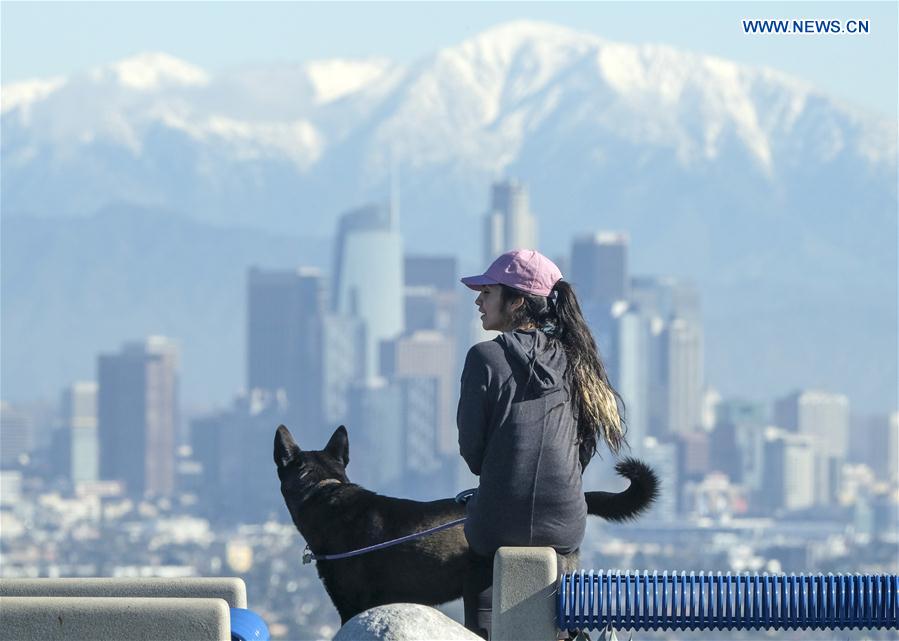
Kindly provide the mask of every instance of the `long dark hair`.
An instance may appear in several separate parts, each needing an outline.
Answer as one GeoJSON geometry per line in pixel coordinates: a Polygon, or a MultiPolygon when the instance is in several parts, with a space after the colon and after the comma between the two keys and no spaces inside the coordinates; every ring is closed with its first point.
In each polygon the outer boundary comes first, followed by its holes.
{"type": "Polygon", "coordinates": [[[615,455],[627,444],[623,400],[610,383],[597,346],[583,315],[572,285],[559,279],[553,288],[549,297],[529,294],[508,286],[501,285],[504,306],[521,297],[524,303],[511,312],[510,327],[515,328],[531,325],[545,332],[551,340],[558,340],[564,348],[568,362],[566,376],[571,384],[577,404],[578,424],[578,439],[583,467],[597,451],[599,437],[615,455]]]}

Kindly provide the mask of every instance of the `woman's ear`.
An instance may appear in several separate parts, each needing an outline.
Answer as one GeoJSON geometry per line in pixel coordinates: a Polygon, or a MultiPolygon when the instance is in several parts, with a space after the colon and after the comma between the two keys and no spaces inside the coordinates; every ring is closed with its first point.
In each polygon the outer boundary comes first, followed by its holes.
{"type": "Polygon", "coordinates": [[[516,297],[508,303],[508,308],[509,312],[514,312],[518,310],[524,303],[524,298],[520,296],[516,297]]]}

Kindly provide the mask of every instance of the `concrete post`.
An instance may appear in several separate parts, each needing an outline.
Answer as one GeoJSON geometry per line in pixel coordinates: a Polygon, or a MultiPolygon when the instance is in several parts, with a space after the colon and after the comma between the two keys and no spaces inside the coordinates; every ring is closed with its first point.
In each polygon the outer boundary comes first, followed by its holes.
{"type": "Polygon", "coordinates": [[[2,616],[0,627],[0,641],[66,641],[76,639],[99,641],[136,641],[150,639],[157,641],[229,641],[231,637],[229,606],[223,599],[166,598],[64,597],[0,597],[0,609],[2,616]]]}
{"type": "Polygon", "coordinates": [[[21,597],[143,597],[217,598],[224,599],[232,608],[247,608],[247,596],[245,583],[242,579],[234,577],[186,577],[182,578],[80,578],[0,579],[0,596],[21,597]]]}
{"type": "Polygon", "coordinates": [[[556,552],[551,548],[535,548],[501,547],[496,554],[494,560],[493,602],[491,633],[491,641],[555,641],[559,632],[556,622],[557,584],[558,580],[556,552]]]}

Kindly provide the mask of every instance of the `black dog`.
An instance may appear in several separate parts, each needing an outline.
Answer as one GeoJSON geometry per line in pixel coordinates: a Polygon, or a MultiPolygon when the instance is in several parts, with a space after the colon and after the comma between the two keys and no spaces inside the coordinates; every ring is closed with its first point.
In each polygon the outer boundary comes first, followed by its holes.
{"type": "MultiPolygon", "coordinates": [[[[465,507],[450,499],[422,502],[382,496],[351,483],[344,472],[349,461],[348,436],[344,426],[337,427],[323,451],[301,451],[287,428],[281,424],[277,429],[274,441],[274,459],[281,484],[281,491],[295,525],[317,556],[351,551],[418,532],[464,517],[465,507]]],[[[324,585],[344,623],[355,615],[377,605],[404,602],[435,605],[459,598],[462,594],[463,580],[467,567],[467,543],[460,525],[391,547],[347,559],[318,561],[316,566],[324,585]]],[[[588,513],[618,522],[636,517],[653,503],[658,491],[658,481],[653,471],[639,460],[627,459],[616,465],[617,472],[631,481],[629,488],[621,493],[585,492],[588,513]]]]}

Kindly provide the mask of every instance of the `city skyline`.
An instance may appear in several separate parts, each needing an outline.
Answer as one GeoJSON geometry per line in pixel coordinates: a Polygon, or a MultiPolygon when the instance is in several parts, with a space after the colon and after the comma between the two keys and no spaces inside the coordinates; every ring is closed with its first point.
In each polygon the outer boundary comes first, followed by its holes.
{"type": "MultiPolygon", "coordinates": [[[[657,276],[641,273],[634,274],[628,259],[629,238],[627,232],[619,230],[599,230],[592,233],[571,236],[571,253],[558,257],[562,265],[570,265],[568,279],[573,282],[582,300],[588,319],[596,303],[610,308],[616,300],[628,301],[626,306],[618,306],[611,310],[612,316],[625,318],[630,314],[648,311],[652,314],[667,314],[683,316],[702,325],[695,285],[665,275],[657,276]],[[651,293],[661,285],[670,291],[659,298],[659,293],[651,293]],[[589,276],[590,284],[580,289],[589,276]],[[589,251],[598,252],[592,258],[589,251]]],[[[339,314],[328,319],[342,329],[347,318],[358,314],[355,290],[339,285],[341,268],[345,270],[341,257],[351,231],[380,234],[392,226],[393,205],[367,204],[343,213],[338,230],[332,240],[335,250],[329,263],[334,272],[299,263],[291,270],[262,270],[254,266],[249,267],[247,294],[250,301],[254,295],[253,278],[271,281],[272,285],[294,277],[310,283],[308,292],[292,294],[289,287],[274,287],[269,295],[269,309],[277,309],[285,298],[299,311],[307,303],[313,303],[310,309],[323,311],[327,308],[339,314]],[[382,231],[379,227],[382,223],[388,225],[382,231]],[[332,288],[330,295],[325,288],[332,288]]],[[[496,222],[490,222],[499,215],[525,220],[527,224],[523,232],[513,232],[510,238],[516,238],[515,233],[523,234],[524,238],[536,238],[536,228],[527,209],[527,186],[513,179],[496,181],[490,188],[490,204],[486,209],[484,230],[484,250],[505,247],[511,240],[489,240],[497,228],[496,222]],[[506,210],[496,204],[511,196],[501,194],[510,189],[522,195],[513,197],[509,202],[521,201],[521,205],[512,205],[506,210]]],[[[457,266],[457,259],[449,255],[425,255],[402,251],[402,236],[396,233],[389,242],[399,261],[409,263],[410,257],[420,256],[422,260],[450,260],[457,266]]],[[[594,317],[593,324],[597,339],[605,349],[617,357],[618,347],[607,334],[609,321],[594,317]]],[[[363,361],[367,377],[378,376],[377,342],[366,341],[366,356],[363,361]]],[[[837,394],[844,393],[843,389],[832,389],[798,382],[791,387],[779,390],[769,397],[754,400],[771,403],[777,397],[795,390],[818,389],[837,394]]],[[[414,302],[415,292],[408,289],[413,288],[417,274],[406,272],[406,285],[396,285],[401,289],[406,288],[406,303],[400,302],[392,307],[400,312],[414,302]]],[[[258,313],[254,317],[253,310],[266,308],[248,304],[248,324],[262,323],[271,330],[281,320],[258,313]]],[[[253,363],[247,360],[244,394],[256,388],[269,389],[259,378],[260,374],[253,374],[253,363]]],[[[654,410],[649,404],[638,408],[638,432],[651,435],[648,418],[654,410]]],[[[267,349],[267,359],[279,358],[298,353],[295,348],[289,348],[279,356],[277,352],[282,346],[273,342],[267,349]]],[[[390,330],[383,331],[379,340],[403,335],[402,323],[394,319],[390,330]]],[[[686,411],[691,418],[685,423],[696,424],[699,411],[697,401],[686,411]]],[[[253,331],[245,331],[246,342],[244,348],[248,360],[253,351],[251,344],[253,331]]],[[[636,330],[657,336],[662,327],[651,323],[644,328],[636,330]]],[[[370,278],[364,260],[356,269],[358,278],[370,278]]],[[[464,337],[466,322],[464,318],[456,328],[443,327],[450,334],[461,331],[464,337]]],[[[358,253],[376,255],[375,245],[356,248],[358,253]]],[[[284,336],[297,329],[284,327],[271,336],[284,336]]],[[[221,398],[215,402],[220,409],[231,403],[232,398],[221,398]]],[[[695,383],[691,394],[674,394],[673,398],[697,397],[695,383]]],[[[404,269],[393,267],[393,276],[403,277],[404,269]]],[[[455,281],[456,296],[467,291],[455,281]]],[[[715,381],[705,381],[705,388],[716,389],[715,381]]],[[[508,223],[500,223],[500,235],[505,228],[515,229],[508,223]]],[[[316,334],[307,338],[313,342],[323,339],[316,334]]],[[[183,400],[188,407],[193,405],[193,399],[187,397],[183,400]]],[[[25,402],[39,402],[47,399],[34,398],[25,402]]],[[[700,364],[698,380],[704,380],[700,364]]],[[[663,340],[671,340],[671,335],[665,335],[663,340]]],[[[373,302],[380,297],[376,296],[368,299],[373,302]]],[[[472,336],[483,336],[476,331],[472,336]]],[[[425,266],[422,262],[410,264],[425,266]]],[[[638,393],[633,398],[643,398],[638,393]]],[[[292,366],[285,362],[282,367],[292,366]]],[[[320,327],[316,332],[326,331],[320,327]]],[[[391,294],[398,301],[397,294],[391,294]]],[[[628,340],[649,340],[634,338],[628,340]]]]}
{"type": "Polygon", "coordinates": [[[393,199],[403,211],[398,224],[408,253],[456,255],[460,271],[483,269],[482,219],[493,207],[483,196],[491,181],[506,178],[527,185],[528,215],[539,230],[541,251],[564,262],[573,235],[604,229],[628,233],[634,274],[667,274],[693,282],[703,291],[707,370],[725,392],[764,398],[796,384],[845,390],[859,407],[881,412],[896,406],[895,363],[880,357],[896,345],[895,318],[895,122],[862,115],[807,84],[746,66],[678,50],[615,45],[575,29],[521,21],[497,26],[410,67],[375,64],[264,66],[212,73],[167,56],[137,58],[59,83],[4,90],[3,251],[3,395],[13,401],[52,396],[67,380],[88,377],[91,354],[137,335],[163,332],[185,340],[186,396],[204,404],[222,403],[241,385],[237,348],[221,363],[210,358],[221,346],[241,343],[242,269],[251,264],[282,268],[311,263],[335,277],[330,251],[339,216],[356,206],[393,199]],[[35,271],[28,248],[40,246],[42,269],[35,271]],[[868,332],[854,332],[856,314],[867,318],[868,332]]]}
{"type": "MultiPolygon", "coordinates": [[[[459,469],[437,482],[457,458],[452,414],[458,389],[456,372],[470,344],[491,336],[480,330],[468,292],[458,284],[454,257],[402,255],[398,286],[401,300],[388,314],[390,295],[372,298],[379,303],[359,306],[351,287],[365,287],[374,272],[358,268],[383,258],[382,235],[392,228],[391,206],[364,206],[345,212],[335,239],[335,269],[343,271],[345,281],[308,266],[281,271],[251,267],[246,271],[245,390],[214,411],[194,412],[176,420],[180,413],[180,392],[164,388],[180,378],[178,337],[153,337],[125,344],[119,355],[99,355],[98,382],[74,381],[64,390],[52,442],[69,451],[71,480],[127,481],[117,470],[123,455],[108,425],[128,423],[138,442],[147,443],[146,476],[136,475],[125,487],[171,493],[174,489],[175,444],[189,444],[197,454],[227,433],[263,458],[265,435],[275,421],[300,426],[300,434],[312,444],[323,441],[335,424],[345,423],[374,460],[362,465],[362,478],[390,485],[407,481],[405,474],[424,474],[430,485],[452,487],[467,475],[459,469]],[[399,311],[402,320],[373,342],[365,336],[399,311]],[[167,354],[167,366],[151,377],[144,360],[151,354],[167,354]],[[391,457],[394,476],[382,478],[371,470],[386,468],[377,453],[391,457]],[[372,236],[354,248],[347,241],[359,233],[372,236]],[[141,404],[152,397],[162,399],[156,408],[141,404]],[[81,415],[97,407],[99,420],[81,415]],[[356,268],[339,258],[352,253],[356,268]],[[171,451],[162,456],[160,444],[171,451]]],[[[776,443],[807,448],[813,494],[770,505],[804,508],[837,502],[841,462],[849,460],[849,399],[843,394],[807,388],[780,391],[776,397],[754,401],[769,408],[748,422],[729,418],[732,404],[747,402],[743,395],[721,398],[705,375],[701,294],[690,285],[664,275],[630,275],[628,235],[607,230],[572,237],[572,279],[608,370],[627,407],[632,453],[657,459],[659,450],[674,445],[685,466],[676,474],[678,490],[694,469],[701,475],[712,466],[709,451],[736,452],[741,459],[760,447],[770,452],[765,459],[747,459],[744,467],[720,468],[755,492],[763,490],[759,479],[772,477],[772,471],[761,473],[759,460],[794,461],[795,457],[775,459],[776,443]],[[843,409],[833,416],[833,402],[843,409]]],[[[496,216],[498,197],[511,187],[521,205],[504,213],[513,220],[526,212],[526,185],[500,180],[491,186],[487,217],[496,216]]],[[[26,452],[42,439],[15,437],[18,451],[26,452]]],[[[8,439],[13,405],[5,411],[4,434],[8,439]]],[[[400,252],[401,240],[387,236],[388,246],[400,252]]],[[[483,228],[486,240],[497,226],[490,223],[483,228]]],[[[205,459],[219,469],[219,456],[205,459]]],[[[127,475],[138,473],[141,467],[128,466],[127,475]]],[[[592,480],[600,485],[608,480],[598,475],[592,480]]]]}

